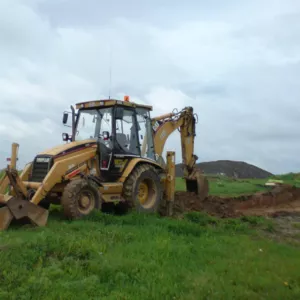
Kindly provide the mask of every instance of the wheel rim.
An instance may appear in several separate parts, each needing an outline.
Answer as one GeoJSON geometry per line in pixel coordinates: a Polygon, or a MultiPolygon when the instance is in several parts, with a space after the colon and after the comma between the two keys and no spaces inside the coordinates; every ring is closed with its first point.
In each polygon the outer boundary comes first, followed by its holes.
{"type": "Polygon", "coordinates": [[[154,182],[150,179],[145,179],[139,184],[138,191],[138,195],[137,197],[140,204],[142,206],[145,208],[147,208],[152,207],[156,200],[157,192],[154,182]]]}
{"type": "Polygon", "coordinates": [[[90,191],[84,190],[79,194],[78,203],[78,210],[83,214],[88,214],[94,209],[95,205],[95,199],[94,195],[90,191]]]}
{"type": "Polygon", "coordinates": [[[144,205],[147,202],[148,196],[149,191],[148,188],[147,184],[145,182],[141,182],[139,186],[138,195],[138,199],[140,203],[140,204],[144,205]]]}

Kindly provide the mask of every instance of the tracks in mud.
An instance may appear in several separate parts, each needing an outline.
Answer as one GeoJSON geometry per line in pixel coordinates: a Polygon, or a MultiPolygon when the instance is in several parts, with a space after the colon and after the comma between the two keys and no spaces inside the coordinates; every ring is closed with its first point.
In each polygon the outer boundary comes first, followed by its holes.
{"type": "Polygon", "coordinates": [[[282,212],[291,213],[300,213],[300,188],[287,185],[280,185],[267,192],[261,192],[249,195],[245,195],[236,197],[229,197],[209,196],[201,202],[195,193],[187,192],[176,192],[175,198],[174,209],[175,215],[191,211],[203,211],[211,215],[223,218],[230,218],[244,216],[272,216],[282,212]]]}

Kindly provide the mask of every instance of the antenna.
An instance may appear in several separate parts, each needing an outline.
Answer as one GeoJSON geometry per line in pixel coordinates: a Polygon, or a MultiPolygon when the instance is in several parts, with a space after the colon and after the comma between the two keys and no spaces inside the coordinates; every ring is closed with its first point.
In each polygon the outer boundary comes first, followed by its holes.
{"type": "Polygon", "coordinates": [[[112,48],[110,44],[110,53],[109,68],[109,94],[108,92],[109,96],[109,100],[111,95],[111,91],[112,75],[112,48]]]}

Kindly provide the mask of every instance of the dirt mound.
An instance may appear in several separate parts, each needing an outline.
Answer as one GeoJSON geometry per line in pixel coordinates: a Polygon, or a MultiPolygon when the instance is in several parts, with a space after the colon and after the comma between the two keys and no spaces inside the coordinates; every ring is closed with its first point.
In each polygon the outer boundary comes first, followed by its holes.
{"type": "Polygon", "coordinates": [[[175,196],[174,208],[173,209],[175,215],[180,214],[184,212],[197,211],[203,211],[215,216],[224,217],[232,217],[236,216],[236,214],[233,203],[234,200],[230,198],[223,198],[212,196],[208,197],[200,202],[198,197],[195,193],[189,192],[177,192],[175,196]]]}
{"type": "MultiPolygon", "coordinates": [[[[218,161],[204,162],[196,164],[198,165],[196,166],[206,174],[210,174],[223,175],[230,177],[241,178],[247,179],[248,178],[267,178],[273,175],[271,173],[253,165],[241,161],[219,160],[218,161]]],[[[176,177],[182,177],[183,175],[182,164],[176,164],[176,177]]]]}
{"type": "Polygon", "coordinates": [[[244,196],[223,198],[224,197],[212,196],[208,197],[201,202],[195,193],[187,192],[176,192],[173,211],[175,215],[191,211],[204,211],[211,215],[223,218],[234,217],[238,217],[246,215],[275,215],[281,212],[300,212],[300,189],[298,188],[287,185],[281,185],[283,186],[278,186],[269,192],[262,192],[244,196]]]}

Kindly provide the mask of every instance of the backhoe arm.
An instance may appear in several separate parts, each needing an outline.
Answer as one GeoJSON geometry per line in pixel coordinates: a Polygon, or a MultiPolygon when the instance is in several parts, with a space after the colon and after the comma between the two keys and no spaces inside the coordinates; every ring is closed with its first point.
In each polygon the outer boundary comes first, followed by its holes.
{"type": "Polygon", "coordinates": [[[195,192],[205,198],[208,193],[208,183],[205,177],[201,173],[201,171],[195,168],[195,164],[198,158],[194,153],[194,142],[196,134],[195,126],[196,120],[192,107],[186,107],[181,111],[167,114],[156,117],[152,119],[152,126],[154,130],[154,141],[155,151],[157,155],[161,156],[166,142],[169,136],[177,129],[179,130],[181,139],[182,158],[184,177],[186,180],[187,190],[195,192]]]}
{"type": "Polygon", "coordinates": [[[185,107],[181,112],[177,113],[172,113],[156,117],[152,119],[152,123],[153,127],[157,129],[154,134],[154,139],[155,151],[160,157],[164,149],[165,144],[170,135],[177,129],[179,130],[181,138],[182,161],[184,168],[184,175],[186,176],[192,172],[197,159],[197,156],[194,155],[194,140],[196,135],[195,128],[195,124],[196,122],[192,107],[185,107]]]}

